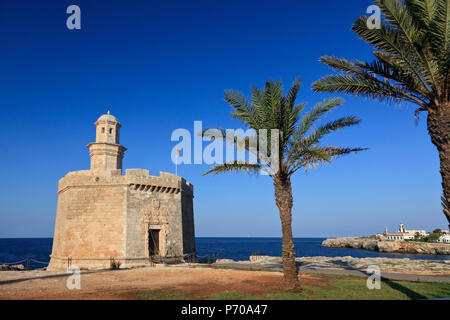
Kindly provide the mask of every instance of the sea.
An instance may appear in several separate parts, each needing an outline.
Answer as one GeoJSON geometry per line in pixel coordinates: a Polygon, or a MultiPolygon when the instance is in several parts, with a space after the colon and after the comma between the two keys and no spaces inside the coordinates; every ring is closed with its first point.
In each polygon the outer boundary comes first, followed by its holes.
{"type": "MultiPolygon", "coordinates": [[[[250,255],[256,253],[260,255],[281,256],[281,238],[257,238],[253,237],[231,238],[205,237],[196,237],[196,244],[197,255],[200,257],[213,257],[218,255],[221,259],[248,260],[250,255]]],[[[52,247],[53,238],[0,238],[0,264],[19,262],[25,266],[28,265],[26,259],[31,258],[29,269],[44,268],[48,262],[52,247]]],[[[450,260],[450,256],[440,255],[392,254],[360,249],[344,248],[332,248],[322,247],[321,244],[325,238],[294,238],[295,251],[297,257],[308,257],[315,256],[338,257],[349,256],[358,258],[377,257],[403,258],[433,260],[450,260]]]]}

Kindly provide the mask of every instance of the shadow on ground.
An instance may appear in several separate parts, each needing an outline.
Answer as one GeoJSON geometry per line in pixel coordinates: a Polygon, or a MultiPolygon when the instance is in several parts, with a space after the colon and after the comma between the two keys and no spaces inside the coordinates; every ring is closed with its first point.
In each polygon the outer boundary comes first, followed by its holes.
{"type": "MultiPolygon", "coordinates": [[[[0,281],[0,285],[10,284],[12,283],[16,283],[33,280],[44,279],[56,278],[67,277],[73,274],[74,273],[60,273],[62,274],[44,275],[32,277],[15,279],[0,281]]],[[[104,269],[106,270],[86,271],[80,273],[81,275],[98,273],[114,271],[109,269],[104,269]]],[[[113,270],[116,271],[121,271],[119,270],[113,270]]],[[[127,269],[122,269],[125,270],[127,269]]]]}

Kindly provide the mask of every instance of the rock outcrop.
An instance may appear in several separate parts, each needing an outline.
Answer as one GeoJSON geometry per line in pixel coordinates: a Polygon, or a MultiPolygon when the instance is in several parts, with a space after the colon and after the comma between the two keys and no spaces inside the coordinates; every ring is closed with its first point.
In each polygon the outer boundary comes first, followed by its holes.
{"type": "Polygon", "coordinates": [[[385,241],[374,238],[369,238],[349,237],[347,238],[326,239],[322,242],[322,246],[326,247],[341,248],[354,248],[378,251],[388,253],[424,254],[437,255],[450,255],[450,244],[440,243],[411,242],[409,241],[385,241]]]}
{"type": "MultiPolygon", "coordinates": [[[[312,257],[298,257],[295,259],[300,270],[312,272],[317,271],[328,271],[332,272],[336,270],[347,271],[349,270],[367,273],[369,266],[378,266],[382,273],[391,273],[415,275],[427,275],[444,276],[450,278],[450,260],[425,260],[405,258],[378,257],[374,258],[358,258],[349,256],[337,257],[314,256],[312,257]]],[[[282,270],[282,258],[273,256],[250,256],[250,259],[245,261],[236,261],[229,259],[224,259],[218,260],[213,264],[227,267],[250,268],[254,270],[269,270],[278,271],[282,270]]]]}
{"type": "Polygon", "coordinates": [[[8,265],[2,264],[4,265],[0,265],[0,270],[3,271],[22,271],[24,270],[24,266],[20,264],[18,265],[8,265]]]}

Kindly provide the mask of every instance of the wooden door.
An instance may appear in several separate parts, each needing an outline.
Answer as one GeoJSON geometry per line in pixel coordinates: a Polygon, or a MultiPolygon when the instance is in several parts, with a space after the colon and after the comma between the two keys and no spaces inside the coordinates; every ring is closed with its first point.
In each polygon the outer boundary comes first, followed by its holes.
{"type": "Polygon", "coordinates": [[[151,256],[159,255],[160,254],[159,249],[159,234],[160,230],[149,229],[149,254],[151,256]]]}

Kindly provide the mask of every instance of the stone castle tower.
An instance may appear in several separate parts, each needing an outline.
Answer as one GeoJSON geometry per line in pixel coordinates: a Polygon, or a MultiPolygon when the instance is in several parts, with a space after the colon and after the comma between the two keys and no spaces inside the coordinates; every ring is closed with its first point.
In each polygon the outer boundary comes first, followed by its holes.
{"type": "Polygon", "coordinates": [[[88,144],[91,158],[91,170],[70,172],[58,182],[58,201],[52,252],[48,270],[66,270],[69,264],[77,265],[82,268],[110,268],[111,257],[121,262],[122,266],[146,264],[152,256],[181,258],[185,255],[195,253],[193,206],[193,186],[180,177],[169,173],[160,172],[160,176],[150,176],[148,170],[140,169],[129,169],[122,176],[122,161],[126,149],[119,144],[120,124],[117,119],[108,113],[96,120],[96,142],[88,144]]]}

